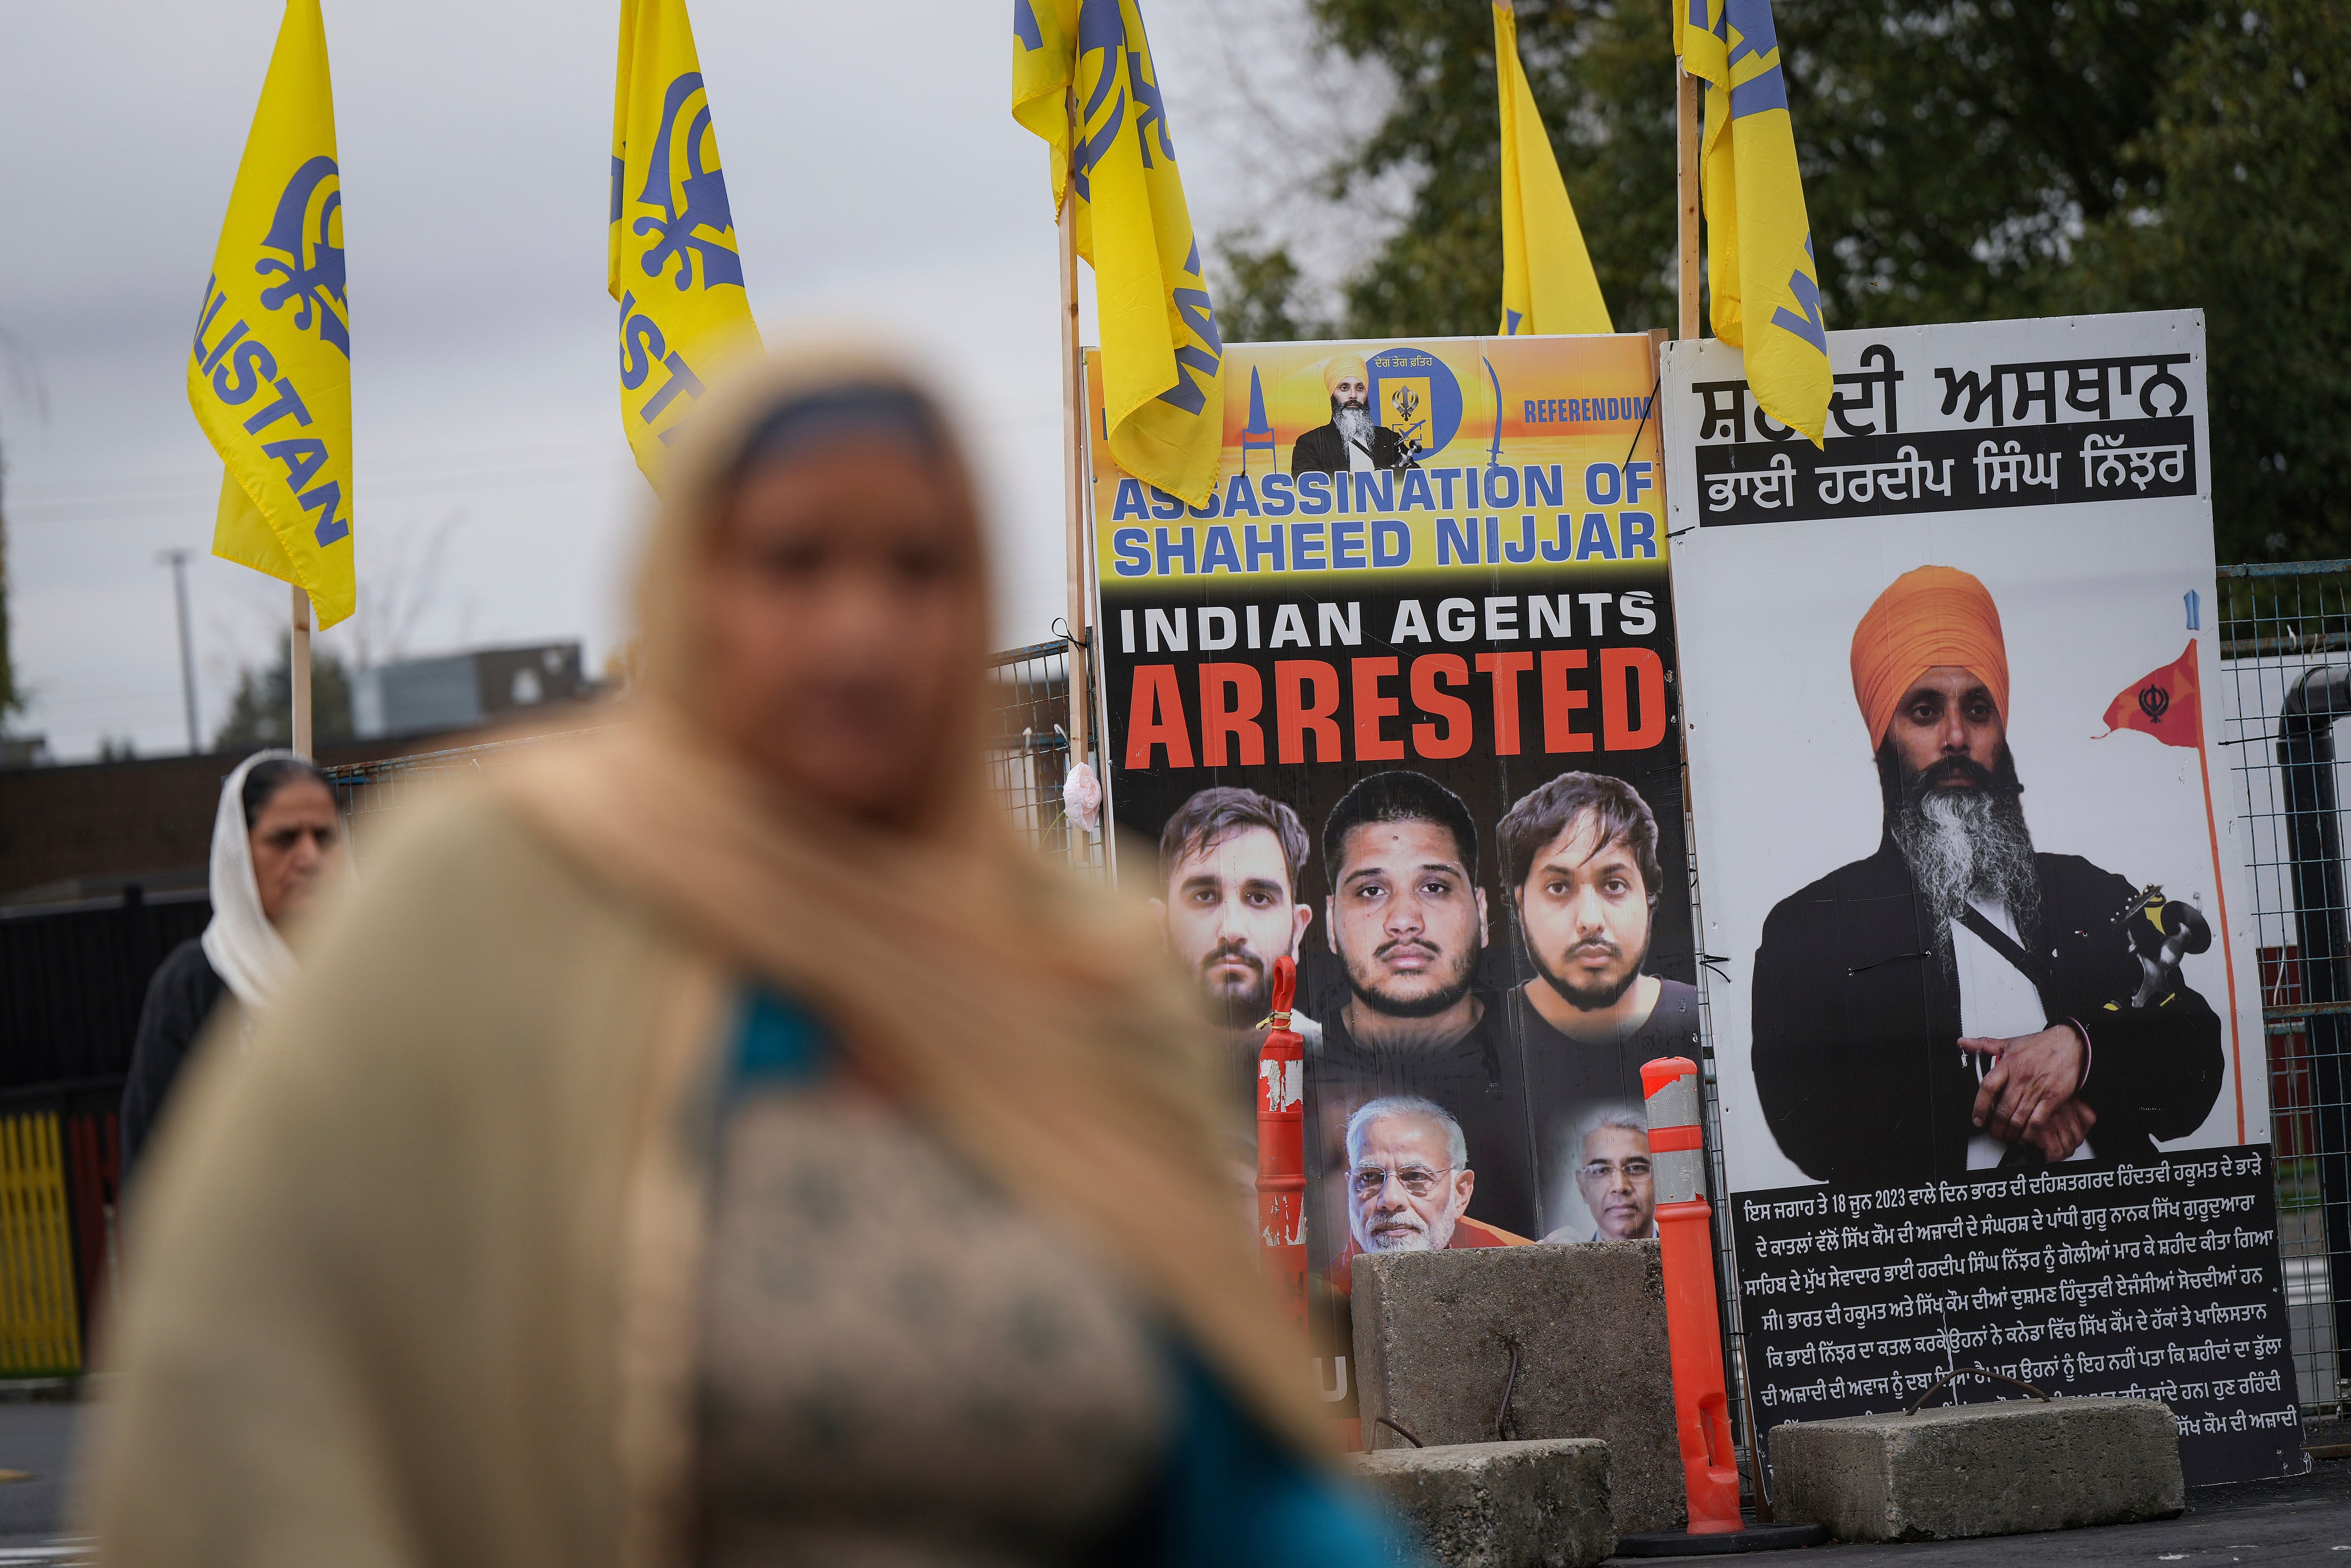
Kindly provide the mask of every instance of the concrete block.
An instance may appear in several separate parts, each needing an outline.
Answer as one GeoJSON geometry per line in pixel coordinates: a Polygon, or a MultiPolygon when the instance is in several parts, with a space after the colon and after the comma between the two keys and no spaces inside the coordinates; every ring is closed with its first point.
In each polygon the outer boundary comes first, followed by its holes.
{"type": "Polygon", "coordinates": [[[1687,1492],[1675,1427],[1660,1250],[1650,1243],[1549,1245],[1357,1256],[1352,1263],[1353,1335],[1362,1428],[1367,1446],[1378,1451],[1403,1447],[1405,1440],[1376,1423],[1394,1418],[1431,1446],[1539,1438],[1598,1438],[1608,1445],[1613,1523],[1617,1533],[1681,1528],[1687,1521],[1687,1492]],[[1515,1343],[1520,1369],[1501,1432],[1495,1429],[1515,1343]]]}
{"type": "Polygon", "coordinates": [[[2000,1402],[1782,1425],[1768,1435],[1778,1519],[1825,1524],[1837,1538],[1850,1542],[1886,1542],[1986,1536],[2168,1518],[2185,1507],[2177,1423],[2167,1406],[2153,1400],[2093,1397],[2041,1401],[2028,1397],[2000,1402]]]}
{"type": "Polygon", "coordinates": [[[1353,1457],[1357,1472],[1405,1519],[1415,1545],[1443,1568],[1588,1568],[1614,1552],[1617,1536],[1611,1517],[1607,1445],[1594,1439],[1542,1439],[1388,1449],[1353,1457]]]}

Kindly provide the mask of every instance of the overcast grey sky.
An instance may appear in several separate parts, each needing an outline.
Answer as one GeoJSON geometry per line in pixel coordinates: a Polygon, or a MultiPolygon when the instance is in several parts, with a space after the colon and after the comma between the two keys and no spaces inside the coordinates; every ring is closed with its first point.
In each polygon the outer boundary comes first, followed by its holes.
{"type": "MultiPolygon", "coordinates": [[[[580,636],[598,662],[624,632],[618,601],[648,497],[618,430],[611,304],[604,293],[606,179],[618,4],[550,0],[325,0],[339,130],[350,294],[360,614],[323,639],[349,657],[580,636]]],[[[14,727],[48,735],[54,753],[87,757],[103,737],[130,737],[145,754],[184,745],[170,578],[156,552],[187,547],[205,730],[218,724],[239,667],[265,657],[287,612],[282,586],[206,555],[220,468],[189,413],[182,382],[188,333],[281,13],[279,0],[0,2],[0,455],[5,455],[14,655],[34,703],[14,727]]],[[[959,398],[1004,538],[999,640],[1041,640],[1062,605],[1053,230],[1041,147],[1008,118],[1008,0],[692,0],[753,305],[770,340],[810,318],[880,326],[920,350],[959,398]]],[[[1196,225],[1207,238],[1273,209],[1273,233],[1297,227],[1296,183],[1364,98],[1305,50],[1293,0],[1160,0],[1147,5],[1196,225]],[[1288,151],[1265,146],[1267,95],[1297,110],[1288,151]]],[[[1307,224],[1325,244],[1345,225],[1307,224]]]]}

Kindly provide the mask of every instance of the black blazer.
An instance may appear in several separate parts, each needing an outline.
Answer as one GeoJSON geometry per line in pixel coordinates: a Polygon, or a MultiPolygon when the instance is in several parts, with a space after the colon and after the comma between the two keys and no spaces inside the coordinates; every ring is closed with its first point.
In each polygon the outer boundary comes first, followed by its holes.
{"type": "MultiPolygon", "coordinates": [[[[1352,469],[1348,444],[1332,423],[1305,431],[1294,444],[1290,471],[1293,475],[1310,472],[1342,473],[1352,469]]],[[[1372,426],[1371,449],[1374,469],[1401,470],[1406,464],[1406,454],[1402,437],[1384,425],[1372,426]]]]}
{"type": "MultiPolygon", "coordinates": [[[[1961,1010],[1957,978],[1938,958],[1907,867],[1889,837],[1873,856],[1841,868],[1778,904],[1766,921],[1753,971],[1753,1068],[1759,1099],[1780,1149],[1813,1178],[1859,1186],[1964,1175],[1978,1074],[1957,1047],[1961,1010]]],[[[2039,933],[2023,934],[2045,969],[2040,995],[2050,1021],[2078,1020],[2092,1042],[2091,1071],[2080,1094],[2098,1116],[2087,1141],[2096,1157],[2152,1157],[2155,1139],[2181,1138],[2198,1128],[2217,1099],[2224,1071],[2220,1021],[2202,998],[2182,984],[2137,1009],[2130,1005],[2142,974],[2117,918],[2137,893],[2126,880],[2072,855],[2036,854],[2043,902],[2039,933]]],[[[2013,1150],[2004,1164],[2040,1164],[2037,1155],[2013,1150]]]]}
{"type": "Polygon", "coordinates": [[[203,951],[200,939],[190,938],[172,949],[152,977],[138,1023],[120,1112],[121,1176],[126,1180],[147,1144],[190,1051],[227,988],[203,951]]]}

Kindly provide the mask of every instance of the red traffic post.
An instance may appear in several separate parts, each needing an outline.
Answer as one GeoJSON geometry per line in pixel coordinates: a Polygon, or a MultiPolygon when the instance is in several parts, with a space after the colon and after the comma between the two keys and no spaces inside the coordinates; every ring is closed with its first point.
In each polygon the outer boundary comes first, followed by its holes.
{"type": "Polygon", "coordinates": [[[1697,1064],[1679,1057],[1649,1061],[1642,1069],[1662,1255],[1677,1431],[1685,1468],[1691,1535],[1736,1532],[1742,1527],[1738,1475],[1728,1411],[1708,1202],[1704,1198],[1704,1158],[1697,1064]]]}
{"type": "Polygon", "coordinates": [[[1302,1336],[1308,1328],[1307,1258],[1304,1213],[1306,1182],[1303,1150],[1304,1041],[1290,1026],[1297,978],[1294,959],[1283,956],[1273,962],[1271,1025],[1259,1053],[1256,1187],[1263,1259],[1270,1283],[1302,1336]]]}

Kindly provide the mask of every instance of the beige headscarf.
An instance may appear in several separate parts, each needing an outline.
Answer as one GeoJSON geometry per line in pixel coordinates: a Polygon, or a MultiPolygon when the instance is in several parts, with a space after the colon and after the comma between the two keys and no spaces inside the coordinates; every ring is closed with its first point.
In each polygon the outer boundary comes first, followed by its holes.
{"type": "MultiPolygon", "coordinates": [[[[1018,838],[987,789],[983,747],[984,613],[961,660],[970,683],[952,733],[941,735],[919,819],[906,831],[876,831],[790,795],[724,753],[695,712],[696,580],[727,482],[753,430],[782,404],[825,389],[867,386],[904,390],[935,409],[913,378],[891,363],[848,350],[815,350],[776,361],[709,397],[674,456],[640,587],[640,711],[577,749],[528,760],[505,773],[497,788],[584,868],[685,925],[697,940],[816,1011],[840,1032],[854,1063],[1019,1199],[1065,1220],[1116,1264],[1263,1418],[1304,1447],[1330,1441],[1305,1393],[1304,1347],[1281,1327],[1231,1197],[1217,1144],[1214,1058],[1142,914],[1045,862],[1018,838]]],[[[963,463],[941,421],[942,442],[978,558],[977,522],[963,463]]]]}

